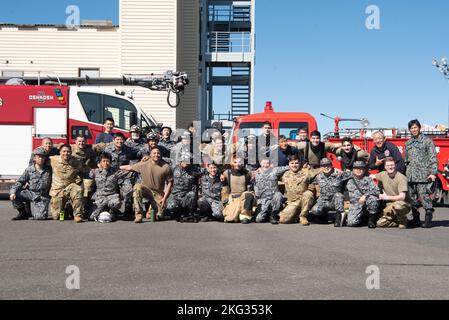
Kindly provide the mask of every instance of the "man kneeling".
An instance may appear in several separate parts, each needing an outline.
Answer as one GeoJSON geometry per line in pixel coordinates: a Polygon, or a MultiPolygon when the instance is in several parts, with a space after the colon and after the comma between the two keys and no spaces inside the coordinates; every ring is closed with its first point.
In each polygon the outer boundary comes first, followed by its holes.
{"type": "Polygon", "coordinates": [[[383,193],[379,195],[379,199],[388,202],[382,212],[382,217],[377,222],[377,227],[395,227],[399,226],[400,229],[407,229],[407,219],[406,215],[411,211],[411,200],[408,195],[408,184],[406,176],[397,171],[395,160],[389,156],[385,161],[385,167],[386,171],[370,176],[378,180],[380,189],[382,189],[383,193]]]}
{"type": "Polygon", "coordinates": [[[12,219],[15,220],[25,220],[29,218],[25,209],[25,203],[30,203],[31,213],[34,220],[45,220],[48,215],[48,210],[50,199],[48,195],[51,184],[51,172],[49,168],[45,166],[47,155],[43,149],[38,149],[34,153],[33,159],[34,163],[27,168],[23,174],[13,186],[10,191],[10,200],[12,201],[14,208],[18,210],[18,215],[12,219]]]}

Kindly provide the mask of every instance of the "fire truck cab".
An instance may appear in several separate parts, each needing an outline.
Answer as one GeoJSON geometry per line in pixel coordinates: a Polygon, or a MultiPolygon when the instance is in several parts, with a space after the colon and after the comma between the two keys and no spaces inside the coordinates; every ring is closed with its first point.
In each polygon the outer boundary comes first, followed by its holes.
{"type": "Polygon", "coordinates": [[[148,130],[158,125],[152,117],[147,115],[135,104],[133,100],[118,93],[112,88],[81,86],[51,85],[14,85],[0,84],[0,135],[1,139],[0,150],[0,193],[5,193],[13,181],[21,175],[28,164],[32,150],[41,145],[43,137],[51,137],[54,143],[73,143],[78,135],[84,135],[87,139],[87,143],[94,143],[96,135],[103,131],[103,123],[106,118],[113,118],[115,122],[114,132],[120,131],[129,136],[128,131],[131,125],[136,124],[148,130]]]}
{"type": "Polygon", "coordinates": [[[302,112],[275,112],[271,101],[267,101],[263,113],[252,114],[238,117],[234,120],[234,124],[232,130],[232,143],[234,144],[250,134],[260,135],[262,127],[264,122],[268,121],[271,122],[273,134],[277,137],[284,134],[288,140],[296,140],[297,133],[299,128],[306,128],[310,132],[317,130],[317,124],[315,118],[310,114],[302,112]]]}

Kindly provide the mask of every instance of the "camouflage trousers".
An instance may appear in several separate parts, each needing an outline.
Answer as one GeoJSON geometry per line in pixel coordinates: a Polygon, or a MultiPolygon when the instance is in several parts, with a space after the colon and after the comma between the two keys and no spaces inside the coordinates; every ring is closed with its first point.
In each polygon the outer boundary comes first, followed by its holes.
{"type": "Polygon", "coordinates": [[[94,220],[94,218],[99,216],[101,212],[110,210],[119,210],[121,206],[122,203],[119,195],[117,194],[111,194],[113,195],[105,196],[99,196],[95,198],[95,200],[92,205],[91,212],[90,216],[89,217],[90,220],[94,220]]]}
{"type": "Polygon", "coordinates": [[[409,185],[409,194],[413,201],[413,206],[414,208],[418,208],[422,205],[426,211],[428,210],[432,210],[433,212],[433,205],[432,201],[430,197],[430,192],[428,189],[428,183],[416,183],[410,182],[409,185]]]}
{"type": "Polygon", "coordinates": [[[173,217],[178,217],[182,215],[191,215],[196,213],[197,205],[197,196],[196,192],[191,191],[186,193],[172,194],[170,195],[167,201],[167,209],[166,207],[167,214],[173,217]]]}
{"type": "Polygon", "coordinates": [[[83,194],[83,189],[79,184],[72,183],[52,196],[50,205],[51,207],[51,212],[52,216],[55,220],[59,219],[59,213],[64,210],[68,200],[70,201],[73,209],[74,216],[82,216],[84,207],[83,194]]]}
{"type": "Polygon", "coordinates": [[[133,186],[132,182],[133,180],[132,176],[127,175],[127,176],[120,180],[119,183],[120,194],[125,204],[125,211],[127,210],[131,210],[131,209],[133,205],[133,186]]]}
{"type": "Polygon", "coordinates": [[[314,203],[314,195],[309,189],[302,194],[301,198],[295,201],[287,201],[286,207],[282,210],[280,214],[280,218],[279,223],[291,223],[295,221],[299,217],[297,216],[303,217],[307,217],[310,209],[311,209],[314,203]]]}
{"type": "Polygon", "coordinates": [[[283,196],[280,192],[276,192],[270,197],[258,198],[257,201],[256,218],[256,222],[259,223],[265,222],[270,213],[274,212],[279,213],[283,203],[283,196]]]}
{"type": "Polygon", "coordinates": [[[383,209],[382,213],[382,217],[377,221],[377,227],[396,227],[400,224],[406,225],[407,221],[406,215],[410,212],[411,208],[410,204],[404,201],[397,201],[393,202],[387,203],[387,206],[383,209]]]}
{"type": "Polygon", "coordinates": [[[202,215],[209,216],[211,213],[213,217],[219,219],[223,218],[223,212],[224,208],[222,202],[218,200],[216,200],[206,197],[203,196],[198,202],[198,206],[202,215]]]}
{"type": "Polygon", "coordinates": [[[360,204],[359,202],[351,200],[350,204],[349,211],[348,215],[347,226],[351,227],[352,226],[359,226],[362,222],[363,214],[367,211],[371,215],[378,215],[379,205],[378,199],[374,196],[367,196],[364,204],[360,204]]]}
{"type": "Polygon", "coordinates": [[[144,199],[148,200],[150,204],[150,209],[152,208],[156,211],[158,216],[160,216],[163,214],[165,207],[160,206],[160,202],[164,195],[148,188],[142,184],[138,183],[133,187],[134,210],[135,214],[142,214],[145,212],[144,205],[144,199]]]}
{"type": "Polygon", "coordinates": [[[36,220],[45,220],[48,216],[48,211],[50,200],[50,198],[41,196],[31,191],[27,190],[22,190],[17,192],[16,193],[16,199],[12,201],[12,204],[15,209],[21,209],[25,207],[25,203],[29,203],[30,205],[32,217],[36,220]]]}
{"type": "Polygon", "coordinates": [[[333,196],[325,198],[322,196],[318,198],[317,202],[313,207],[310,212],[316,216],[325,216],[328,212],[329,211],[334,211],[334,210],[338,213],[342,213],[344,210],[344,195],[341,193],[335,193],[333,196]]]}
{"type": "Polygon", "coordinates": [[[251,219],[253,213],[252,211],[254,204],[255,200],[253,192],[246,191],[241,194],[234,194],[229,195],[228,202],[224,209],[223,214],[225,222],[238,222],[244,219],[251,219]]]}

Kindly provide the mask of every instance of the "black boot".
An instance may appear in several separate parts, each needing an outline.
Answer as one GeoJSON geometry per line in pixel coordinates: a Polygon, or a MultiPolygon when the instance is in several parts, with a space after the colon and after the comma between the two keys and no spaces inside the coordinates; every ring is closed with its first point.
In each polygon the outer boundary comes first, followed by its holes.
{"type": "Polygon", "coordinates": [[[420,214],[417,208],[412,208],[413,219],[409,224],[409,226],[414,227],[421,227],[420,214]]]}
{"type": "Polygon", "coordinates": [[[279,224],[278,217],[278,211],[272,211],[270,215],[270,223],[274,225],[279,224]]]}
{"type": "Polygon", "coordinates": [[[342,217],[342,213],[340,212],[336,212],[335,216],[334,227],[341,227],[342,217]]]}
{"type": "Polygon", "coordinates": [[[10,220],[16,221],[21,220],[26,220],[28,219],[28,215],[25,208],[23,207],[17,209],[18,213],[15,217],[10,220]]]}
{"type": "Polygon", "coordinates": [[[424,228],[431,228],[432,226],[433,211],[431,210],[427,210],[425,216],[425,221],[423,225],[424,228]]]}
{"type": "Polygon", "coordinates": [[[370,214],[369,217],[368,224],[368,228],[372,229],[376,228],[377,216],[376,214],[370,214]]]}

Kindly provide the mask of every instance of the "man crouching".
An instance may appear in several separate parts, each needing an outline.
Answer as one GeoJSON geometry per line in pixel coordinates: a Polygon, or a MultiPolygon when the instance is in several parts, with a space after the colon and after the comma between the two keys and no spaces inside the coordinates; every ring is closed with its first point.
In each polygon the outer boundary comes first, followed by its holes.
{"type": "Polygon", "coordinates": [[[48,216],[48,210],[50,199],[48,195],[51,185],[51,171],[49,167],[45,166],[47,159],[47,155],[43,149],[37,149],[34,153],[33,159],[34,164],[30,165],[10,190],[10,199],[12,202],[14,208],[18,210],[18,215],[11,220],[25,220],[29,218],[25,209],[25,203],[30,203],[32,218],[35,220],[45,220],[48,216]]]}
{"type": "Polygon", "coordinates": [[[399,229],[407,229],[407,215],[411,210],[411,200],[408,191],[408,181],[406,176],[397,171],[395,160],[388,156],[385,161],[385,169],[387,170],[371,176],[371,177],[376,179],[379,183],[379,188],[384,192],[379,195],[379,199],[387,202],[385,207],[382,212],[382,217],[377,222],[377,227],[399,227],[399,229]]]}
{"type": "Polygon", "coordinates": [[[366,164],[362,161],[355,161],[353,168],[353,177],[348,181],[347,186],[349,193],[350,203],[347,226],[350,227],[357,227],[361,225],[364,213],[367,211],[369,215],[368,228],[376,228],[376,223],[378,211],[378,203],[379,189],[370,177],[366,175],[366,164]]]}

